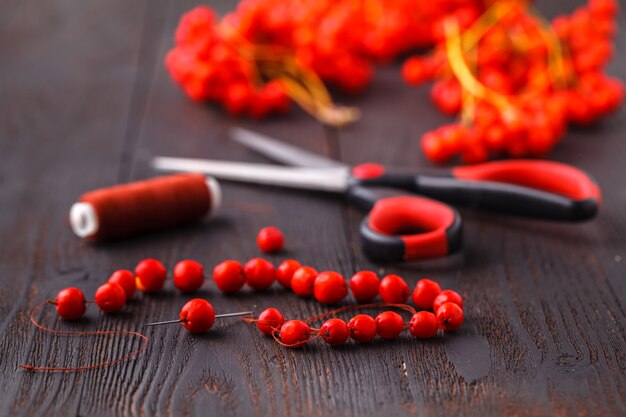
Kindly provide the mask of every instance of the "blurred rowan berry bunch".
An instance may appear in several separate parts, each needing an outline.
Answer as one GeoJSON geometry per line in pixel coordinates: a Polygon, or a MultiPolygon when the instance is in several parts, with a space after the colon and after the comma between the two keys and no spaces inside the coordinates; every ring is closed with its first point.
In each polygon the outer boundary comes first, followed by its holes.
{"type": "Polygon", "coordinates": [[[416,85],[432,79],[431,99],[441,111],[451,115],[460,114],[460,123],[447,125],[425,134],[420,142],[427,157],[437,163],[447,162],[459,154],[464,163],[482,162],[492,157],[507,155],[514,157],[544,157],[565,134],[568,123],[587,125],[618,108],[624,99],[624,88],[621,82],[604,74],[603,69],[612,56],[612,39],[616,29],[615,17],[619,6],[616,0],[590,0],[587,5],[576,10],[571,16],[560,16],[548,23],[527,3],[516,1],[496,1],[464,32],[453,19],[445,20],[442,38],[428,55],[409,58],[402,67],[405,82],[416,85]]]}
{"type": "Polygon", "coordinates": [[[435,22],[441,22],[444,17],[457,16],[466,26],[481,13],[477,0],[436,0],[415,6],[412,0],[318,0],[314,1],[286,0],[278,2],[271,0],[242,0],[235,11],[226,15],[220,21],[209,7],[198,6],[182,16],[175,37],[175,47],[166,56],[166,65],[172,77],[192,100],[201,102],[210,101],[221,103],[229,113],[236,116],[245,115],[259,118],[287,112],[292,99],[323,123],[338,126],[355,121],[358,117],[358,109],[334,105],[324,83],[333,85],[348,93],[357,94],[364,90],[371,81],[375,61],[387,61],[412,48],[432,45],[435,38],[435,22]]]}
{"type": "Polygon", "coordinates": [[[427,2],[408,0],[282,0],[242,0],[235,11],[219,19],[209,7],[199,6],[183,15],[176,33],[175,46],[166,56],[166,65],[173,78],[193,101],[221,103],[231,115],[259,118],[289,112],[290,102],[294,101],[324,124],[339,126],[353,122],[359,118],[358,109],[334,104],[325,86],[331,85],[353,95],[362,92],[371,82],[375,64],[387,62],[415,48],[433,47],[429,53],[409,58],[403,66],[403,78],[412,86],[432,80],[431,98],[445,114],[460,115],[459,123],[443,126],[424,135],[420,144],[427,157],[436,163],[444,163],[459,155],[467,164],[505,155],[516,157],[546,155],[565,133],[568,123],[589,124],[619,107],[624,97],[624,88],[619,80],[606,76],[602,71],[612,55],[612,39],[616,31],[615,19],[619,6],[616,0],[592,0],[569,16],[559,16],[551,23],[545,21],[528,2],[519,0],[431,0],[427,2]]]}

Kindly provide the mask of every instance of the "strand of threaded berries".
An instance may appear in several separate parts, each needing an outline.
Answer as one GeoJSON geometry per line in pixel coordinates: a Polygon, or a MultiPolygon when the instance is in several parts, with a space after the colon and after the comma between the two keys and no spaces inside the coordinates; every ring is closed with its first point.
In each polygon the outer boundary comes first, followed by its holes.
{"type": "MultiPolygon", "coordinates": [[[[333,305],[342,301],[348,296],[348,286],[355,300],[359,303],[371,303],[378,295],[384,303],[397,305],[404,304],[411,298],[416,307],[437,312],[441,305],[450,302],[463,308],[463,300],[459,294],[451,290],[442,290],[438,283],[425,278],[418,282],[412,293],[406,281],[398,275],[390,274],[380,279],[373,271],[360,271],[354,274],[347,283],[343,276],[337,272],[327,271],[320,272],[309,266],[303,266],[298,261],[291,259],[283,261],[276,269],[268,260],[261,258],[252,258],[244,265],[235,260],[225,260],[213,268],[213,279],[219,290],[226,294],[232,294],[239,291],[246,285],[257,291],[266,290],[276,281],[285,288],[289,288],[296,294],[305,298],[313,297],[322,304],[333,305]]],[[[156,293],[162,289],[167,277],[167,270],[161,262],[155,259],[143,259],[136,267],[134,272],[127,270],[117,270],[110,277],[108,281],[97,289],[93,302],[106,314],[121,311],[128,300],[133,297],[137,289],[146,293],[156,293]]],[[[191,293],[201,288],[205,279],[203,266],[195,260],[182,260],[174,266],[173,279],[175,287],[183,293],[191,293]]],[[[60,291],[54,300],[46,301],[55,306],[58,316],[70,320],[78,320],[85,314],[87,302],[83,292],[76,288],[67,288],[60,291]]]]}
{"type": "MultiPolygon", "coordinates": [[[[244,265],[234,260],[225,260],[213,268],[213,279],[218,289],[227,294],[238,292],[245,284],[257,291],[267,290],[275,281],[302,297],[313,297],[323,304],[337,304],[348,296],[348,286],[355,300],[362,304],[342,307],[308,319],[285,321],[279,310],[272,308],[265,309],[256,319],[251,317],[242,320],[256,323],[262,333],[273,336],[276,341],[285,347],[299,347],[319,337],[332,346],[342,345],[349,338],[362,343],[372,341],[377,334],[385,339],[395,339],[407,327],[416,338],[431,338],[440,330],[453,332],[462,325],[464,318],[462,297],[453,290],[442,290],[438,283],[429,279],[420,279],[412,293],[412,301],[421,312],[406,304],[411,292],[407,283],[399,275],[391,274],[380,279],[373,271],[359,271],[351,277],[348,285],[342,275],[333,271],[318,271],[293,259],[284,260],[277,268],[270,262],[262,258],[253,258],[244,265]],[[405,322],[400,314],[393,311],[384,311],[375,318],[365,314],[357,314],[348,323],[336,317],[326,320],[319,329],[311,327],[310,323],[347,311],[384,307],[395,308],[410,312],[412,316],[409,322],[405,322]],[[382,299],[382,303],[371,303],[378,295],[382,299]]],[[[38,305],[31,311],[30,320],[39,329],[56,335],[124,335],[142,338],[143,342],[139,348],[118,359],[87,365],[71,367],[41,366],[18,364],[24,369],[36,371],[76,371],[105,367],[135,357],[147,347],[148,337],[140,333],[126,330],[104,331],[67,331],[51,329],[36,320],[36,313],[47,304],[55,305],[58,316],[67,320],[78,320],[85,314],[87,303],[95,303],[103,313],[119,312],[138,290],[147,293],[156,293],[162,289],[167,279],[167,270],[161,262],[155,259],[144,259],[136,265],[134,272],[116,269],[105,284],[96,289],[94,300],[88,302],[80,289],[71,287],[61,290],[54,300],[48,300],[38,305]]],[[[211,329],[216,318],[249,315],[253,312],[228,313],[216,316],[213,306],[206,300],[198,298],[189,301],[181,309],[179,319],[146,324],[146,326],[179,323],[191,333],[205,333],[211,329]]],[[[202,287],[205,277],[203,266],[195,260],[183,260],[176,264],[173,271],[174,286],[183,293],[191,293],[202,287]]],[[[274,227],[265,227],[257,234],[257,244],[263,252],[272,253],[282,250],[284,243],[282,232],[274,227]]]]}
{"type": "MultiPolygon", "coordinates": [[[[322,304],[337,304],[347,297],[349,288],[356,301],[364,304],[343,307],[303,321],[295,320],[285,321],[281,313],[275,308],[265,309],[257,319],[247,318],[243,320],[257,323],[258,328],[265,334],[272,335],[284,346],[293,347],[303,346],[311,338],[320,337],[333,346],[344,343],[349,337],[359,342],[370,342],[377,334],[386,339],[395,339],[405,327],[415,336],[421,338],[432,338],[440,328],[445,331],[457,330],[463,322],[463,299],[456,291],[442,290],[438,283],[429,279],[420,279],[412,293],[407,283],[399,275],[391,274],[380,279],[373,271],[359,271],[351,277],[348,285],[342,275],[333,271],[318,272],[310,266],[303,266],[296,260],[285,260],[276,269],[270,261],[260,258],[253,258],[244,265],[234,260],[227,260],[217,265],[213,271],[213,279],[218,289],[227,294],[238,292],[245,284],[257,291],[265,290],[275,281],[302,297],[313,297],[322,304]],[[346,323],[338,318],[328,319],[320,329],[311,328],[307,323],[346,311],[374,307],[392,307],[404,309],[413,315],[407,324],[397,312],[385,311],[374,318],[365,314],[359,314],[346,323]],[[410,296],[415,306],[423,311],[417,311],[406,303],[410,296]],[[375,304],[371,303],[379,295],[383,302],[375,304]]],[[[136,289],[151,293],[158,292],[165,283],[167,272],[162,263],[154,259],[145,259],[138,264],[134,272],[123,270],[115,271],[109,280],[96,291],[95,302],[102,311],[109,313],[121,310],[127,300],[134,295],[136,289]]],[[[188,330],[194,333],[203,333],[211,328],[215,319],[213,308],[206,300],[194,299],[187,303],[181,311],[179,322],[188,330]]],[[[204,280],[203,268],[197,261],[185,260],[176,264],[173,276],[174,284],[181,292],[190,293],[200,288],[204,280]]],[[[86,311],[84,294],[76,288],[68,288],[61,291],[53,302],[56,307],[58,315],[69,320],[79,319],[86,311]]]]}
{"type": "MultiPolygon", "coordinates": [[[[372,271],[359,271],[350,278],[349,285],[355,299],[361,303],[369,302],[379,295],[384,302],[374,304],[370,303],[342,307],[304,321],[300,320],[285,321],[282,314],[275,308],[267,308],[256,318],[243,318],[248,322],[255,322],[262,333],[273,336],[276,341],[286,347],[301,347],[318,336],[332,346],[342,345],[349,338],[361,343],[371,342],[377,334],[386,340],[394,339],[407,327],[416,338],[431,338],[440,330],[453,332],[462,325],[464,318],[462,297],[453,290],[442,290],[437,282],[427,279],[420,279],[412,294],[413,303],[420,309],[435,311],[417,311],[406,303],[411,289],[399,275],[387,275],[381,280],[372,271]],[[348,323],[338,318],[330,318],[318,329],[307,324],[349,310],[390,307],[402,309],[412,314],[410,321],[406,324],[401,315],[393,311],[384,311],[375,318],[365,314],[357,314],[348,323]]],[[[246,284],[256,291],[265,290],[276,280],[282,285],[290,288],[298,295],[308,298],[312,295],[323,304],[336,304],[344,299],[348,292],[346,281],[339,273],[332,271],[318,272],[308,266],[302,266],[296,260],[286,260],[276,269],[267,259],[253,258],[243,266],[235,260],[224,261],[214,268],[213,279],[223,293],[236,293],[246,284]]],[[[52,329],[38,322],[34,315],[47,304],[55,305],[58,316],[67,320],[78,320],[85,314],[87,302],[82,291],[74,287],[61,290],[54,300],[48,300],[36,306],[30,314],[30,321],[41,330],[58,335],[94,336],[123,335],[142,338],[143,342],[139,348],[117,359],[74,367],[21,364],[17,366],[32,371],[79,371],[109,366],[139,355],[148,345],[148,337],[138,332],[122,330],[108,331],[67,331],[52,329]]],[[[166,281],[167,272],[160,260],[144,259],[136,266],[135,271],[117,270],[110,277],[108,281],[96,290],[94,303],[106,314],[120,311],[137,290],[149,293],[159,292],[166,281]]],[[[180,311],[179,319],[147,324],[152,325],[179,323],[192,334],[209,332],[217,318],[252,314],[252,312],[227,313],[217,317],[212,305],[206,300],[198,298],[187,301],[180,311]]],[[[204,280],[204,269],[197,261],[185,260],[177,263],[174,269],[174,284],[181,292],[188,293],[200,289],[204,280]]]]}

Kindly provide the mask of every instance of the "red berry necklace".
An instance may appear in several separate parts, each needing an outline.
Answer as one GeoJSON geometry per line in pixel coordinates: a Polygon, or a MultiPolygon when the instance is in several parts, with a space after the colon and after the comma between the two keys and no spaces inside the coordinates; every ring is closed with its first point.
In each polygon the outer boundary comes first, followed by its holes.
{"type": "MultiPolygon", "coordinates": [[[[462,325],[464,318],[462,297],[455,291],[442,289],[438,283],[429,279],[420,279],[411,294],[411,289],[402,277],[392,274],[380,279],[373,271],[358,271],[347,281],[336,271],[319,271],[292,259],[284,260],[276,269],[271,262],[262,258],[253,258],[244,265],[235,260],[226,260],[213,268],[213,279],[218,289],[226,294],[236,293],[246,285],[255,291],[265,291],[276,281],[282,286],[290,289],[300,297],[314,297],[319,303],[332,305],[343,302],[350,292],[358,304],[344,306],[311,318],[286,320],[277,308],[267,308],[257,317],[243,317],[244,322],[255,323],[263,334],[271,336],[284,347],[301,347],[319,337],[331,346],[339,346],[351,339],[358,343],[369,343],[377,337],[387,340],[397,339],[406,328],[414,337],[422,339],[434,337],[440,330],[447,332],[456,330],[462,325]],[[375,317],[361,312],[346,321],[336,316],[345,312],[387,308],[375,317]],[[403,311],[412,315],[407,322],[402,316],[403,311]],[[312,323],[324,320],[320,327],[312,327],[312,323]],[[410,297],[415,307],[406,304],[410,297]],[[373,302],[379,295],[382,302],[373,302]]],[[[67,288],[60,291],[56,298],[37,305],[31,312],[31,322],[42,330],[56,334],[81,335],[125,335],[143,338],[143,344],[131,353],[115,360],[76,367],[60,367],[21,365],[24,369],[54,371],[82,370],[103,367],[137,356],[147,345],[148,337],[138,332],[122,330],[116,331],[64,331],[51,329],[39,323],[34,316],[45,304],[53,304],[60,318],[77,321],[84,315],[89,303],[95,303],[103,313],[115,313],[123,309],[127,301],[135,295],[137,289],[146,293],[159,293],[166,281],[168,269],[157,259],[145,259],[138,263],[134,271],[120,270],[113,272],[108,281],[97,289],[93,301],[87,301],[82,291],[76,288],[67,288]]],[[[145,324],[151,326],[179,323],[191,333],[205,333],[211,329],[218,318],[252,315],[251,311],[228,313],[216,315],[213,306],[206,300],[198,298],[190,300],[182,307],[178,319],[145,324]]],[[[190,293],[201,288],[205,280],[203,265],[193,260],[182,260],[173,267],[173,285],[183,293],[190,293]]]]}

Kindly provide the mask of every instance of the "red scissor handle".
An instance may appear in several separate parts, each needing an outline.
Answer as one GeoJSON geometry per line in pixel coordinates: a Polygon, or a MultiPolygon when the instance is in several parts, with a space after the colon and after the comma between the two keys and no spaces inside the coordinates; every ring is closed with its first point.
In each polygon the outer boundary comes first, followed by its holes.
{"type": "Polygon", "coordinates": [[[558,194],[576,200],[594,199],[597,203],[601,203],[601,192],[595,181],[586,173],[572,166],[556,162],[533,160],[511,160],[509,161],[496,161],[470,166],[460,166],[452,169],[452,175],[456,178],[466,180],[491,181],[512,184],[558,194]]]}
{"type": "Polygon", "coordinates": [[[363,249],[367,257],[375,261],[392,261],[413,260],[438,257],[447,255],[460,249],[462,237],[462,224],[460,216],[457,211],[445,204],[427,198],[414,196],[398,196],[380,199],[374,205],[368,216],[361,223],[360,232],[363,249]]]}

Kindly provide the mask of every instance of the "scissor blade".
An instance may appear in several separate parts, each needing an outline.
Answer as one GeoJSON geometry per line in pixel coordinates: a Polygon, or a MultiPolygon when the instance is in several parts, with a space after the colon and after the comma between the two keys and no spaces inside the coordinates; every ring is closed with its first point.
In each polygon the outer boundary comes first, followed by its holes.
{"type": "Polygon", "coordinates": [[[265,135],[247,130],[239,127],[235,127],[230,130],[230,135],[234,140],[243,145],[275,161],[289,165],[305,167],[345,167],[346,165],[340,162],[286,143],[269,137],[265,135]]]}
{"type": "Polygon", "coordinates": [[[164,157],[155,157],[151,163],[154,168],[161,171],[192,172],[202,173],[221,179],[244,182],[303,189],[337,192],[343,192],[348,188],[349,170],[345,167],[315,168],[291,167],[284,167],[272,165],[199,159],[164,157]]]}

